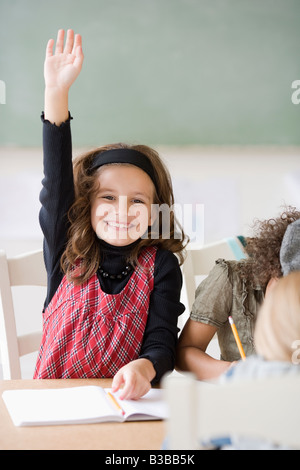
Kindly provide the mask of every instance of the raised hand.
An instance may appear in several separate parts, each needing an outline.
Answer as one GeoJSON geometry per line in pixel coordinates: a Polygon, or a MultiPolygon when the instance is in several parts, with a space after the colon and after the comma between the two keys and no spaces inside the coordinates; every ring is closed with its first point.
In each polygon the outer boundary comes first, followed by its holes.
{"type": "Polygon", "coordinates": [[[45,118],[58,125],[59,125],[68,118],[68,95],[69,89],[74,82],[81,71],[83,61],[82,42],[81,37],[78,33],[74,36],[74,31],[70,29],[67,33],[66,42],[64,47],[64,30],[58,30],[57,39],[54,52],[53,54],[54,39],[49,39],[46,49],[46,54],[44,66],[45,90],[45,118]]]}
{"type": "Polygon", "coordinates": [[[81,36],[77,33],[74,40],[74,30],[68,30],[65,46],[64,45],[64,30],[59,30],[58,32],[54,55],[53,52],[54,39],[49,39],[46,50],[46,56],[44,66],[44,75],[46,87],[66,88],[69,89],[72,84],[80,73],[83,61],[82,45],[81,36]]]}

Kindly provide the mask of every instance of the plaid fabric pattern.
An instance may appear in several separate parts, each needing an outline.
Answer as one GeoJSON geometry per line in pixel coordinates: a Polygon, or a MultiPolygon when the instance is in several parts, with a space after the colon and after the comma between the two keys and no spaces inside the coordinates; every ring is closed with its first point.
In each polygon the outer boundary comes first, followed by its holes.
{"type": "Polygon", "coordinates": [[[96,273],[86,283],[79,285],[75,285],[64,278],[49,305],[45,310],[43,318],[43,335],[35,370],[34,378],[38,379],[63,378],[89,378],[112,377],[123,366],[139,356],[148,314],[150,297],[154,283],[154,268],[156,251],[156,247],[147,247],[142,252],[139,258],[139,264],[133,272],[124,289],[118,294],[113,295],[102,292],[96,273]]]}

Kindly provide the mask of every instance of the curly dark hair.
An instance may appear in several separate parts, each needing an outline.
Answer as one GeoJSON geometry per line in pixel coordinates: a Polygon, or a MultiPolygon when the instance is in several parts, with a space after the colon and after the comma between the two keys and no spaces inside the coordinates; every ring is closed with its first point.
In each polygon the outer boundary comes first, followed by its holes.
{"type": "Polygon", "coordinates": [[[271,278],[278,278],[282,276],[282,271],[280,263],[280,250],[283,237],[288,226],[300,218],[300,213],[295,207],[287,206],[284,211],[278,217],[265,220],[255,220],[253,227],[253,238],[247,238],[246,251],[249,257],[247,260],[239,263],[238,269],[241,277],[252,284],[253,286],[258,285],[265,290],[268,283],[271,278]]]}

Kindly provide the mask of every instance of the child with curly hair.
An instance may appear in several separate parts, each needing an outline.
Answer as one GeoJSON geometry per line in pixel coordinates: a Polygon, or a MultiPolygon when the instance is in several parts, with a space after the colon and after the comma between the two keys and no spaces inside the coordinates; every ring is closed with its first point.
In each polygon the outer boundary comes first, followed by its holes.
{"type": "Polygon", "coordinates": [[[203,380],[216,378],[230,368],[234,362],[240,360],[240,355],[228,319],[230,315],[235,322],[246,356],[255,354],[254,335],[254,330],[259,310],[267,293],[283,274],[280,259],[280,252],[283,239],[287,229],[291,224],[300,219],[300,212],[292,207],[288,207],[282,214],[275,218],[256,222],[254,229],[254,236],[247,239],[246,251],[249,257],[241,261],[226,261],[222,259],[218,260],[206,279],[197,287],[195,300],[190,317],[186,323],[179,339],[177,355],[177,367],[182,370],[189,370],[195,373],[198,378],[203,380]],[[217,333],[221,355],[220,360],[213,358],[205,352],[215,333],[217,333]]]}

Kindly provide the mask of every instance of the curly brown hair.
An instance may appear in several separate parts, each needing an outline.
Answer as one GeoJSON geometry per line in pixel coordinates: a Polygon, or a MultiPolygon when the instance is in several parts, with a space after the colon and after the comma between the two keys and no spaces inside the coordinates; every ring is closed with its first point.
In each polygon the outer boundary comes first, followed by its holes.
{"type": "MultiPolygon", "coordinates": [[[[172,184],[170,175],[159,155],[154,149],[144,145],[128,145],[121,142],[100,147],[78,157],[74,161],[74,174],[75,202],[71,207],[68,214],[70,225],[67,244],[61,259],[61,266],[68,279],[77,284],[85,282],[97,271],[101,261],[101,248],[96,234],[91,223],[91,203],[99,187],[97,169],[90,171],[92,163],[97,154],[113,149],[128,148],[136,150],[144,154],[150,161],[154,170],[157,184],[153,204],[161,205],[166,204],[171,208],[174,204],[174,198],[172,184]],[[74,269],[80,259],[80,272],[74,269]]],[[[163,237],[161,220],[158,224],[158,232],[154,238],[151,230],[151,237],[143,237],[134,247],[127,261],[133,265],[137,264],[138,257],[142,249],[146,246],[158,246],[176,253],[179,259],[179,263],[183,264],[185,248],[188,239],[175,217],[174,211],[170,209],[170,230],[168,239],[163,237]]]]}
{"type": "Polygon", "coordinates": [[[284,234],[288,226],[300,218],[300,213],[295,207],[287,206],[284,211],[278,217],[265,220],[255,220],[253,227],[253,238],[247,238],[246,251],[250,259],[240,262],[238,267],[241,277],[253,285],[258,285],[265,290],[268,283],[271,278],[278,278],[282,276],[282,271],[280,263],[280,250],[284,234]]]}

